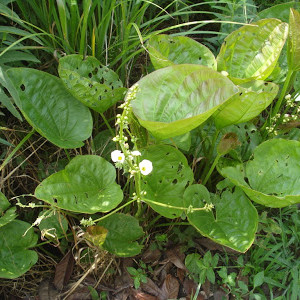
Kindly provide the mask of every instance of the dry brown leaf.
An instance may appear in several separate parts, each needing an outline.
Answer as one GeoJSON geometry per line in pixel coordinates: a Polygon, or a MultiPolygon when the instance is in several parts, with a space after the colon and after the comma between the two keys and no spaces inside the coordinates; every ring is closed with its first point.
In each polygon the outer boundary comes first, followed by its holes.
{"type": "Polygon", "coordinates": [[[228,295],[222,290],[217,290],[214,294],[214,300],[218,300],[229,299],[228,295]]]}
{"type": "Polygon", "coordinates": [[[67,297],[67,300],[88,300],[92,299],[90,292],[87,286],[82,286],[78,288],[71,294],[71,295],[67,297]]]}
{"type": "Polygon", "coordinates": [[[170,249],[166,251],[166,254],[169,261],[173,263],[176,267],[187,271],[187,270],[184,263],[185,255],[182,253],[181,253],[179,248],[178,247],[176,248],[170,249]]]}
{"type": "Polygon", "coordinates": [[[56,268],[54,280],[54,285],[58,290],[62,290],[63,288],[68,282],[72,274],[75,261],[73,255],[71,251],[69,251],[64,257],[56,266],[56,268]]]}
{"type": "Polygon", "coordinates": [[[152,294],[154,296],[159,296],[161,293],[161,289],[149,278],[147,278],[147,282],[141,284],[141,288],[144,292],[152,294]]]}
{"type": "Polygon", "coordinates": [[[38,293],[39,296],[39,300],[53,300],[57,298],[58,292],[53,285],[49,280],[45,281],[42,281],[39,286],[38,293]]]}
{"type": "Polygon", "coordinates": [[[156,262],[160,259],[161,255],[161,251],[159,249],[155,249],[153,250],[149,248],[143,253],[142,257],[142,261],[146,263],[152,263],[152,264],[156,262]]]}
{"type": "Polygon", "coordinates": [[[159,299],[155,296],[150,295],[137,290],[134,290],[134,295],[135,299],[140,300],[157,300],[159,299]]]}
{"type": "Polygon", "coordinates": [[[177,269],[177,276],[181,283],[183,283],[184,279],[185,279],[186,271],[182,269],[178,268],[177,269]]]}
{"type": "Polygon", "coordinates": [[[179,291],[179,285],[180,287],[178,280],[170,274],[169,273],[166,277],[161,289],[163,297],[164,296],[166,296],[166,298],[160,298],[160,300],[167,299],[177,299],[179,291]]]}

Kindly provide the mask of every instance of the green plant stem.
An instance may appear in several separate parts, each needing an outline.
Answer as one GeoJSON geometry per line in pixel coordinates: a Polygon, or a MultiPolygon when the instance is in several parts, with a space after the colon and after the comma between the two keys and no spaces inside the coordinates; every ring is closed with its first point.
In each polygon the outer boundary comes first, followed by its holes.
{"type": "MultiPolygon", "coordinates": [[[[203,171],[203,173],[201,177],[203,183],[206,180],[204,179],[203,181],[203,178],[205,174],[209,174],[206,172],[210,172],[208,170],[210,164],[209,164],[213,156],[214,151],[216,142],[220,132],[217,128],[216,130],[212,140],[210,150],[208,154],[207,161],[207,163],[203,171]]],[[[206,179],[207,175],[205,177],[206,179]]]]}
{"type": "Polygon", "coordinates": [[[64,151],[67,157],[68,161],[72,160],[71,159],[69,154],[67,150],[68,149],[64,149],[64,151]]]}
{"type": "Polygon", "coordinates": [[[115,133],[107,120],[103,113],[100,113],[100,114],[109,130],[112,136],[115,136],[115,133]]]}
{"type": "Polygon", "coordinates": [[[204,185],[206,184],[209,178],[216,166],[219,160],[222,155],[218,154],[215,159],[205,178],[202,183],[204,185]]]}
{"type": "Polygon", "coordinates": [[[134,200],[131,200],[127,202],[123,205],[112,211],[106,215],[98,219],[92,221],[97,222],[98,222],[112,215],[118,211],[122,209],[135,201],[136,201],[136,199],[132,199],[134,200]]]}
{"type": "Polygon", "coordinates": [[[20,142],[15,148],[8,156],[3,162],[1,166],[0,167],[0,171],[7,165],[15,154],[23,145],[35,132],[35,129],[31,129],[33,130],[27,134],[20,142]]]}
{"type": "Polygon", "coordinates": [[[290,70],[289,68],[286,79],[279,98],[272,113],[272,117],[274,117],[279,111],[281,107],[284,96],[285,96],[289,86],[290,86],[290,82],[293,74],[293,70],[290,70]]]}

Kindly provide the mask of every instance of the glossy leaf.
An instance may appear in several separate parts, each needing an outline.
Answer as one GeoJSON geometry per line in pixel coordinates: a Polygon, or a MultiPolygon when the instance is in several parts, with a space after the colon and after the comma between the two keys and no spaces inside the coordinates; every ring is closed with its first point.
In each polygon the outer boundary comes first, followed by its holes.
{"type": "Polygon", "coordinates": [[[258,18],[260,19],[275,18],[287,23],[288,23],[289,20],[290,8],[294,8],[297,3],[294,1],[291,2],[283,3],[277,5],[273,5],[270,7],[258,13],[258,18]]]}
{"type": "Polygon", "coordinates": [[[34,232],[33,228],[30,228],[31,225],[25,222],[19,220],[15,220],[0,228],[0,278],[5,278],[12,279],[16,278],[20,276],[29,270],[37,261],[38,257],[36,252],[28,249],[35,246],[38,238],[34,232]]]}
{"type": "Polygon", "coordinates": [[[161,35],[156,35],[150,38],[148,44],[148,49],[150,56],[151,61],[155,69],[159,69],[176,64],[197,64],[206,66],[216,70],[216,62],[215,58],[213,54],[208,48],[192,39],[188,37],[178,36],[173,37],[165,34],[159,34],[161,35]]]}
{"type": "Polygon", "coordinates": [[[115,213],[99,222],[97,225],[102,226],[108,230],[107,236],[103,245],[102,244],[103,248],[113,254],[124,257],[129,257],[137,255],[141,252],[142,246],[138,244],[137,239],[141,238],[144,234],[142,228],[138,225],[138,220],[131,216],[119,213],[115,213]]]}
{"type": "Polygon", "coordinates": [[[218,243],[231,248],[240,252],[245,252],[253,244],[258,223],[258,215],[256,210],[249,200],[245,195],[242,190],[238,188],[232,193],[226,190],[220,196],[209,193],[205,186],[197,184],[187,188],[184,194],[184,200],[186,201],[186,205],[191,205],[192,209],[188,210],[187,215],[189,222],[193,226],[203,235],[218,243]],[[213,211],[199,210],[194,210],[198,208],[203,208],[205,204],[213,204],[214,206],[213,211]]]}
{"type": "Polygon", "coordinates": [[[226,38],[217,57],[218,71],[227,71],[231,79],[237,84],[248,81],[255,80],[264,80],[270,75],[275,67],[286,39],[288,30],[288,25],[276,19],[264,19],[249,25],[244,26],[233,32],[226,38]]]}
{"type": "Polygon", "coordinates": [[[230,179],[234,184],[241,187],[251,200],[269,207],[283,207],[300,202],[300,179],[298,175],[300,171],[299,161],[300,159],[300,142],[280,139],[272,139],[261,144],[254,150],[254,159],[243,165],[226,159],[222,159],[219,164],[218,169],[223,176],[230,179]]]}
{"type": "Polygon", "coordinates": [[[240,92],[236,94],[227,101],[221,106],[218,109],[214,114],[213,117],[216,125],[218,129],[234,124],[243,123],[248,121],[259,115],[265,108],[267,108],[277,95],[279,89],[277,85],[273,83],[261,81],[256,81],[252,82],[241,84],[240,88],[240,92]]]}
{"type": "Polygon", "coordinates": [[[60,59],[58,72],[61,78],[66,86],[73,95],[75,97],[85,105],[94,110],[101,113],[105,111],[114,104],[124,98],[124,93],[126,90],[123,85],[118,76],[115,72],[104,66],[101,66],[99,61],[93,57],[88,57],[84,58],[80,55],[69,55],[60,59]]]}
{"type": "Polygon", "coordinates": [[[289,26],[289,32],[287,52],[287,57],[289,69],[295,71],[299,71],[300,69],[300,13],[294,9],[292,8],[290,9],[289,26]]]}
{"type": "Polygon", "coordinates": [[[65,169],[54,174],[45,179],[36,189],[35,194],[37,198],[47,202],[62,209],[76,212],[92,214],[98,212],[107,212],[116,207],[123,200],[123,194],[119,185],[115,182],[116,174],[115,167],[101,157],[92,155],[81,156],[79,155],[72,159],[65,169]]]}
{"type": "Polygon", "coordinates": [[[193,173],[184,155],[180,151],[173,147],[166,145],[150,146],[143,154],[143,159],[147,159],[151,161],[153,165],[153,171],[148,175],[143,177],[142,183],[142,189],[147,192],[145,201],[158,213],[168,218],[175,218],[180,216],[183,212],[185,207],[183,201],[183,195],[186,185],[193,181],[193,173]]]}
{"type": "Polygon", "coordinates": [[[208,119],[218,108],[222,104],[228,99],[238,92],[238,88],[227,78],[219,73],[205,66],[193,65],[176,65],[160,69],[144,77],[137,83],[138,89],[135,99],[131,102],[134,113],[141,124],[153,134],[157,138],[164,139],[183,134],[195,128],[208,119]]]}
{"type": "Polygon", "coordinates": [[[63,148],[74,148],[83,146],[83,141],[91,135],[92,129],[92,118],[89,110],[72,96],[67,90],[60,79],[54,76],[41,71],[25,68],[15,68],[7,70],[7,72],[19,96],[14,99],[17,105],[28,122],[43,136],[56,145],[63,148]]]}

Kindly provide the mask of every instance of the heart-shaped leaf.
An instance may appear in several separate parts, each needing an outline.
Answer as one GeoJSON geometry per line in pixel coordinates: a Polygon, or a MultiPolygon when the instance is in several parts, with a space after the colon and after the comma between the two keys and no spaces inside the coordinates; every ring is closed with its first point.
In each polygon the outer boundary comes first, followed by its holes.
{"type": "Polygon", "coordinates": [[[295,71],[299,71],[300,69],[300,13],[294,9],[292,8],[290,9],[289,26],[289,32],[287,54],[288,63],[289,69],[295,71]]]}
{"type": "Polygon", "coordinates": [[[102,244],[103,248],[113,254],[124,257],[129,257],[137,255],[141,252],[142,246],[137,243],[136,240],[142,237],[144,233],[142,229],[139,225],[137,219],[131,216],[119,213],[116,213],[100,221],[97,225],[102,226],[108,230],[107,236],[103,245],[102,244]]]}
{"type": "Polygon", "coordinates": [[[174,37],[164,34],[159,34],[161,35],[156,35],[150,38],[148,44],[148,49],[150,56],[151,61],[155,69],[159,69],[176,64],[197,64],[207,66],[213,69],[216,69],[216,62],[215,58],[213,54],[208,48],[192,39],[188,37],[178,36],[174,37]]]}
{"type": "Polygon", "coordinates": [[[233,32],[225,39],[217,58],[218,70],[221,71],[227,71],[231,79],[237,84],[247,81],[256,80],[264,80],[270,75],[275,67],[283,46],[284,46],[288,31],[288,25],[277,19],[266,19],[244,26],[233,32]]]}
{"type": "Polygon", "coordinates": [[[18,94],[18,97],[14,99],[17,105],[28,122],[43,136],[56,145],[63,148],[74,148],[83,146],[82,141],[86,139],[91,135],[92,129],[92,118],[89,110],[68,92],[59,78],[41,71],[25,68],[13,68],[6,71],[18,94]]]}
{"type": "Polygon", "coordinates": [[[187,184],[193,181],[193,173],[184,155],[180,151],[173,147],[166,145],[150,146],[143,154],[143,158],[150,160],[153,165],[153,171],[148,175],[143,177],[142,189],[147,192],[145,201],[158,213],[168,218],[175,218],[180,216],[183,212],[185,208],[183,201],[183,194],[187,184]]]}
{"type": "Polygon", "coordinates": [[[84,58],[80,55],[69,55],[60,59],[58,71],[61,78],[66,86],[73,95],[75,97],[85,105],[94,110],[101,113],[105,111],[114,104],[124,98],[124,94],[126,90],[123,85],[118,76],[115,72],[104,66],[101,66],[100,62],[95,57],[86,57],[84,58]]]}
{"type": "Polygon", "coordinates": [[[219,73],[207,67],[198,65],[175,65],[158,70],[144,77],[137,83],[138,89],[135,99],[131,102],[134,113],[143,127],[149,130],[155,137],[164,139],[183,134],[195,128],[208,119],[218,108],[222,104],[228,99],[238,92],[238,88],[227,78],[219,73]]]}
{"type": "Polygon", "coordinates": [[[209,193],[205,186],[197,184],[187,188],[184,194],[184,200],[186,201],[186,205],[191,205],[191,209],[187,211],[187,216],[190,223],[193,226],[203,235],[218,243],[231,248],[240,252],[245,252],[253,243],[258,223],[258,215],[256,210],[249,200],[245,195],[242,190],[238,188],[232,193],[226,190],[220,196],[209,193]],[[203,208],[206,204],[213,204],[214,208],[210,211],[204,210],[197,210],[197,208],[203,208]]]}
{"type": "Polygon", "coordinates": [[[300,159],[300,142],[296,141],[279,139],[272,139],[261,144],[254,150],[254,159],[248,162],[244,165],[226,159],[222,159],[219,164],[218,169],[223,176],[230,179],[234,184],[241,187],[251,200],[269,207],[283,207],[300,202],[300,179],[298,175],[300,171],[299,161],[300,159]]]}
{"type": "Polygon", "coordinates": [[[37,241],[38,237],[34,232],[33,228],[30,228],[31,225],[25,222],[19,220],[15,220],[0,228],[0,278],[5,278],[12,279],[16,278],[20,276],[29,270],[37,261],[38,257],[36,252],[28,249],[35,246],[37,241]]]}
{"type": "Polygon", "coordinates": [[[92,155],[77,156],[67,165],[65,169],[50,176],[43,181],[35,190],[35,196],[38,198],[62,209],[76,212],[85,213],[107,212],[116,207],[123,200],[123,194],[119,185],[115,182],[116,174],[115,167],[101,157],[92,155]]]}
{"type": "Polygon", "coordinates": [[[0,216],[8,207],[9,209],[10,203],[3,193],[1,191],[0,193],[0,216]]]}
{"type": "Polygon", "coordinates": [[[1,227],[7,224],[12,221],[17,217],[16,212],[16,207],[10,207],[9,209],[10,203],[3,193],[1,191],[0,193],[0,227],[1,227]]]}
{"type": "Polygon", "coordinates": [[[261,81],[256,81],[252,82],[241,84],[240,88],[240,92],[236,94],[227,101],[221,106],[218,109],[213,116],[216,125],[219,129],[233,124],[243,123],[248,121],[252,119],[261,113],[265,108],[269,106],[277,94],[279,89],[277,85],[273,83],[261,81]]]}

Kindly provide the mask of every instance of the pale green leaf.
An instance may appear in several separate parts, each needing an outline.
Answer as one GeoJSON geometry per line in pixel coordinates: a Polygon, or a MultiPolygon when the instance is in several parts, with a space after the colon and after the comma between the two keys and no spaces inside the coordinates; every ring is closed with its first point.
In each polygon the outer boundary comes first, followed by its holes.
{"type": "Polygon", "coordinates": [[[287,56],[289,70],[298,71],[300,70],[300,13],[296,10],[292,8],[290,9],[289,26],[289,34],[287,46],[287,56]]]}
{"type": "Polygon", "coordinates": [[[213,69],[216,69],[216,62],[215,58],[213,54],[208,48],[192,39],[188,37],[180,36],[173,37],[165,34],[159,34],[161,35],[156,35],[150,38],[147,46],[150,56],[151,61],[155,68],[155,69],[159,69],[176,64],[197,64],[207,66],[213,69]]]}

